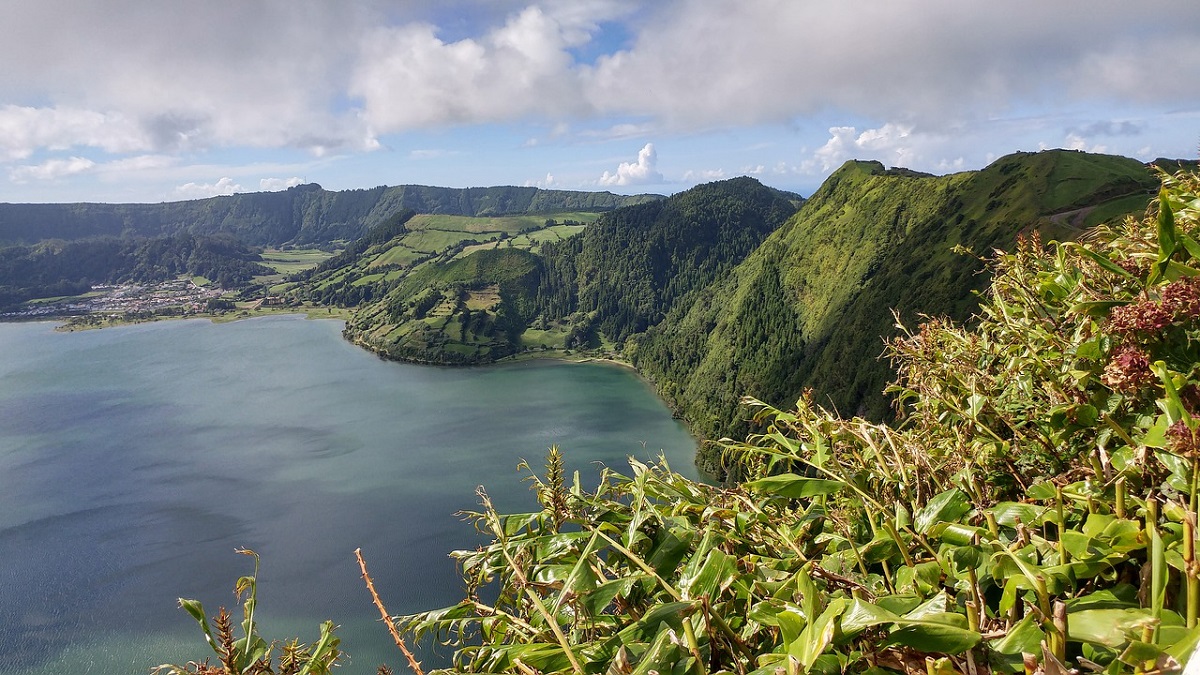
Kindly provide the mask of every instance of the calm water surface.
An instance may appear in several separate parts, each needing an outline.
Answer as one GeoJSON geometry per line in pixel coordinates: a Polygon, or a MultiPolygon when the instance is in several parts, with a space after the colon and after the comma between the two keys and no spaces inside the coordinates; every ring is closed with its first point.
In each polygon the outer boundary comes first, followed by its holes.
{"type": "Polygon", "coordinates": [[[351,658],[343,673],[373,673],[380,662],[403,666],[362,586],[352,551],[362,546],[381,595],[393,614],[454,604],[461,595],[449,550],[476,546],[481,540],[453,513],[476,506],[474,487],[483,483],[502,510],[531,510],[536,503],[514,468],[522,457],[538,465],[548,445],[561,445],[570,465],[594,485],[597,461],[624,471],[629,454],[649,460],[664,453],[673,468],[693,477],[694,442],[646,385],[624,369],[602,365],[542,363],[475,369],[431,368],[384,362],[340,339],[340,322],[283,317],[216,325],[205,321],[167,322],[78,333],[55,333],[51,324],[0,324],[0,673],[147,673],[153,665],[204,657],[206,648],[196,624],[175,604],[178,596],[199,598],[212,615],[220,604],[234,607],[233,582],[251,571],[251,559],[234,554],[235,547],[251,547],[263,556],[259,598],[266,637],[316,639],[318,622],[332,618],[351,658]]]}

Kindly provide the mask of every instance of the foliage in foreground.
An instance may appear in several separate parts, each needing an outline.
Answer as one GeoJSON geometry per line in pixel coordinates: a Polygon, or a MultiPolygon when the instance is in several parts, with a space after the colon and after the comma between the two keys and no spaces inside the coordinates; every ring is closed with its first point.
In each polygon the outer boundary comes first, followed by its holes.
{"type": "Polygon", "coordinates": [[[329,675],[341,657],[338,647],[341,640],[333,634],[334,626],[330,620],[320,625],[320,636],[313,645],[305,645],[294,639],[280,645],[267,642],[258,631],[254,616],[257,605],[258,554],[248,549],[239,549],[238,553],[253,556],[255,563],[254,574],[239,578],[235,586],[235,594],[239,599],[244,595],[243,608],[242,637],[235,637],[233,619],[223,606],[210,624],[200,601],[179,598],[179,605],[197,621],[209,646],[216,655],[219,665],[210,664],[208,658],[200,662],[192,661],[185,665],[163,664],[154,669],[154,675],[300,675],[329,675]],[[277,660],[273,653],[277,647],[279,651],[277,660]]]}
{"type": "Polygon", "coordinates": [[[895,428],[835,417],[803,398],[791,413],[757,404],[767,431],[725,450],[756,468],[756,479],[734,488],[709,487],[634,461],[630,477],[606,471],[595,490],[564,483],[561,460],[552,449],[545,478],[534,478],[542,510],[529,514],[498,515],[483,492],[476,524],[494,540],[478,550],[456,552],[470,593],[460,605],[394,619],[402,629],[456,646],[454,672],[694,673],[729,672],[771,675],[807,672],[1159,672],[1177,669],[1200,639],[1200,567],[1195,552],[1200,365],[1200,178],[1180,173],[1165,179],[1157,212],[1081,243],[1043,247],[1034,239],[995,261],[995,281],[977,326],[968,331],[934,319],[892,345],[907,417],[895,428]]]}

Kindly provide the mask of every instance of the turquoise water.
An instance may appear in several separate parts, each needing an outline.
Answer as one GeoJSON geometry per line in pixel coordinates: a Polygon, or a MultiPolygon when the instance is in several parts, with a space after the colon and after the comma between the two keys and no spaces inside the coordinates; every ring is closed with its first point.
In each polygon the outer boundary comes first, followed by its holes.
{"type": "Polygon", "coordinates": [[[341,672],[372,673],[380,662],[403,666],[362,584],[352,551],[361,546],[381,595],[393,614],[453,604],[461,593],[449,551],[479,544],[472,527],[453,514],[475,506],[474,487],[483,484],[502,510],[531,510],[536,503],[514,468],[523,457],[539,466],[548,446],[558,443],[588,485],[595,482],[597,462],[624,470],[628,455],[650,460],[663,453],[675,469],[693,477],[694,441],[646,385],[625,369],[597,364],[534,363],[475,369],[433,368],[386,362],[341,340],[339,322],[280,317],[216,325],[205,321],[167,322],[76,333],[55,333],[50,323],[0,324],[0,673],[146,673],[153,665],[205,657],[206,648],[197,627],[175,603],[178,596],[198,598],[213,615],[220,604],[234,608],[233,582],[251,571],[251,559],[234,554],[235,547],[253,548],[263,556],[259,598],[266,637],[316,639],[318,622],[332,618],[352,659],[341,672]]]}

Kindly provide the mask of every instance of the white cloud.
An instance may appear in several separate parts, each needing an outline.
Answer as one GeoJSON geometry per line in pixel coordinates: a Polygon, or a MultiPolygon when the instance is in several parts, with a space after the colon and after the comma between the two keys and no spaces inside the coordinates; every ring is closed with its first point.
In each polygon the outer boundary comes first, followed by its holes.
{"type": "Polygon", "coordinates": [[[190,182],[176,187],[175,192],[181,199],[196,199],[222,195],[229,195],[244,191],[231,177],[222,177],[215,184],[211,184],[190,182]]]}
{"type": "Polygon", "coordinates": [[[1106,146],[1102,144],[1090,144],[1088,140],[1076,133],[1069,133],[1066,137],[1064,147],[1068,149],[1097,153],[1105,153],[1108,151],[1106,146]]]}
{"type": "Polygon", "coordinates": [[[833,127],[829,129],[831,136],[827,142],[813,153],[813,160],[807,165],[815,170],[818,166],[821,172],[827,172],[836,168],[849,159],[879,159],[896,166],[909,166],[918,156],[911,144],[912,127],[892,123],[888,123],[879,128],[867,129],[859,133],[854,126],[833,127]]]}
{"type": "Polygon", "coordinates": [[[639,151],[636,163],[621,162],[614,173],[605,171],[599,180],[599,185],[612,186],[623,186],[647,184],[660,184],[664,182],[663,175],[657,171],[657,154],[652,143],[648,143],[639,151]]]}
{"type": "Polygon", "coordinates": [[[548,172],[543,180],[527,180],[524,184],[525,187],[536,187],[544,189],[558,189],[560,185],[559,183],[553,174],[548,172]]]}
{"type": "MultiPolygon", "coordinates": [[[[1039,139],[1118,152],[1194,156],[1200,89],[1179,83],[1200,81],[1200,3],[1093,0],[1085,13],[1071,3],[1017,0],[1001,3],[965,3],[960,0],[867,1],[862,5],[832,0],[448,0],[436,3],[379,0],[345,3],[310,0],[180,3],[133,0],[10,0],[0,32],[0,136],[0,173],[56,156],[84,157],[96,165],[76,177],[94,174],[109,185],[136,170],[149,179],[148,157],[172,157],[174,170],[158,184],[156,196],[198,175],[253,181],[276,172],[182,171],[198,160],[221,165],[293,161],[285,153],[297,149],[336,160],[383,147],[436,147],[442,140],[417,136],[419,131],[478,125],[479,136],[516,135],[505,147],[533,161],[497,159],[501,151],[480,147],[481,165],[502,166],[482,181],[518,180],[552,164],[581,187],[598,172],[583,149],[616,139],[697,142],[730,140],[744,129],[775,134],[776,148],[695,161],[693,166],[785,166],[789,176],[816,176],[844,157],[865,157],[926,170],[1036,146],[1039,139]],[[575,167],[548,156],[572,145],[575,167]],[[247,150],[280,150],[274,157],[249,158],[247,150]],[[823,134],[830,127],[854,127],[846,136],[823,134]]],[[[428,165],[406,180],[459,180],[428,165]]]]}
{"type": "Polygon", "coordinates": [[[286,179],[276,178],[266,178],[260,179],[259,185],[260,191],[278,191],[303,184],[305,179],[294,176],[286,179]]]}
{"type": "Polygon", "coordinates": [[[71,157],[67,159],[51,159],[36,165],[24,165],[16,167],[10,171],[10,180],[17,183],[23,183],[33,180],[52,180],[88,171],[96,165],[93,161],[82,157],[71,157]]]}
{"type": "Polygon", "coordinates": [[[587,38],[587,25],[576,19],[572,25],[532,4],[501,26],[477,38],[467,38],[454,42],[444,42],[433,25],[411,24],[374,29],[362,38],[362,49],[348,90],[363,101],[365,119],[377,133],[416,128],[511,120],[529,116],[550,117],[583,113],[584,98],[579,79],[572,74],[574,60],[569,50],[587,38]]]}
{"type": "Polygon", "coordinates": [[[159,170],[168,168],[178,164],[178,159],[168,155],[152,154],[150,155],[139,155],[107,162],[97,167],[107,173],[112,173],[159,170]]]}
{"type": "Polygon", "coordinates": [[[726,172],[722,169],[712,169],[708,170],[690,170],[686,171],[682,179],[684,183],[700,183],[721,180],[727,177],[726,172]]]}
{"type": "Polygon", "coordinates": [[[103,113],[68,107],[28,107],[8,104],[0,107],[0,160],[20,160],[31,156],[37,149],[63,150],[76,147],[89,147],[115,153],[141,150],[149,148],[149,139],[121,113],[103,113]]]}
{"type": "Polygon", "coordinates": [[[1024,104],[1059,105],[1075,102],[1150,101],[1195,104],[1200,93],[1179,83],[1200,79],[1200,4],[1161,6],[1154,11],[1119,0],[1096,0],[1085,13],[1069,4],[1022,0],[1000,3],[964,3],[953,0],[919,0],[903,3],[871,2],[865,7],[834,0],[758,0],[679,0],[644,22],[632,48],[607,56],[585,72],[586,90],[599,110],[651,116],[685,128],[788,120],[826,110],[839,110],[860,117],[897,120],[927,126],[1002,114],[1024,104]]]}

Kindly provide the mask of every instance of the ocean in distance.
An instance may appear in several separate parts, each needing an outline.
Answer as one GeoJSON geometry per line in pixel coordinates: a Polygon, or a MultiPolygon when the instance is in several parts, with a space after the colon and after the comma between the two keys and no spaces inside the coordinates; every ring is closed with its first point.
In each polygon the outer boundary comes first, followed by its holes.
{"type": "Polygon", "coordinates": [[[539,468],[548,446],[558,444],[586,486],[595,486],[598,462],[627,473],[629,455],[651,462],[661,454],[681,473],[695,478],[695,442],[648,386],[625,368],[543,361],[491,367],[454,369],[385,362],[341,339],[341,323],[285,316],[219,324],[202,321],[174,321],[62,334],[49,323],[0,324],[0,673],[148,673],[152,666],[208,656],[199,628],[177,605],[176,597],[196,597],[212,615],[221,604],[236,611],[233,583],[252,570],[252,559],[233,553],[244,546],[262,554],[258,615],[266,638],[316,640],[319,622],[332,619],[350,657],[342,673],[374,673],[379,662],[405,668],[362,584],[352,551],[361,546],[381,596],[393,614],[451,605],[462,596],[449,550],[474,547],[483,541],[455,512],[476,507],[475,486],[483,484],[502,511],[532,511],[537,504],[515,467],[522,458],[539,468]]]}

